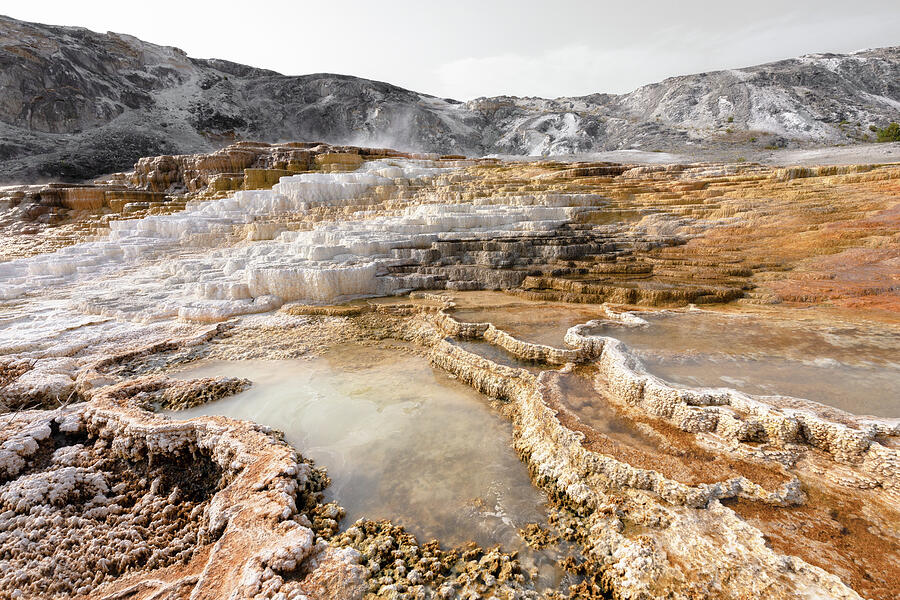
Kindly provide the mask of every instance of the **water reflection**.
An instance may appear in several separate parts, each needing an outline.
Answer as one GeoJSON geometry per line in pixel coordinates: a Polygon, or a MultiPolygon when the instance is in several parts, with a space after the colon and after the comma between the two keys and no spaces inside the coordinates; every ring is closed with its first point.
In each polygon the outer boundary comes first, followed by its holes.
{"type": "Polygon", "coordinates": [[[458,307],[450,313],[455,319],[466,322],[489,322],[517,338],[528,342],[562,348],[566,348],[564,341],[565,334],[570,327],[594,319],[604,318],[605,312],[599,306],[529,301],[499,292],[488,292],[480,291],[459,293],[453,297],[458,307]]]}
{"type": "Polygon", "coordinates": [[[387,518],[404,526],[421,540],[434,537],[453,545],[472,540],[485,547],[500,543],[505,550],[519,550],[524,566],[540,570],[546,585],[559,580],[552,549],[538,553],[527,548],[516,531],[528,522],[546,522],[545,495],[532,486],[526,468],[514,454],[509,423],[493,411],[483,396],[428,364],[422,357],[381,348],[345,346],[316,359],[283,361],[221,361],[201,363],[179,373],[177,377],[234,376],[251,378],[255,385],[241,394],[172,415],[181,418],[212,414],[251,420],[282,430],[290,444],[326,468],[333,481],[327,492],[328,499],[337,500],[348,512],[342,526],[347,527],[359,518],[387,518]]]}
{"type": "Polygon", "coordinates": [[[640,358],[650,372],[676,384],[695,386],[725,386],[756,394],[780,394],[815,400],[853,413],[892,417],[900,416],[900,334],[889,326],[763,318],[756,316],[698,311],[641,314],[649,323],[648,327],[634,328],[611,324],[595,328],[592,333],[619,338],[640,358]]]}

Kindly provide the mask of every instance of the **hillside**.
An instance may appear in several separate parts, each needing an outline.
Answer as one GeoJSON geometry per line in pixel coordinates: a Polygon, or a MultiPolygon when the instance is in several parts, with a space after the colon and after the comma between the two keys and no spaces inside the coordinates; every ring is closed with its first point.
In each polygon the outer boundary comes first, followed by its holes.
{"type": "Polygon", "coordinates": [[[480,98],[467,102],[438,98],[385,83],[343,75],[321,74],[290,76],[220,60],[195,59],[176,48],[155,45],[127,35],[29,23],[0,16],[0,182],[59,179],[78,180],[131,167],[140,156],[208,151],[240,139],[267,141],[299,140],[396,148],[400,150],[472,155],[501,154],[549,155],[635,148],[676,152],[697,149],[723,152],[768,147],[805,147],[864,142],[870,127],[900,120],[900,47],[869,50],[847,55],[812,55],[753,67],[670,78],[623,95],[595,94],[583,97],[549,99],[509,97],[480,98]]]}

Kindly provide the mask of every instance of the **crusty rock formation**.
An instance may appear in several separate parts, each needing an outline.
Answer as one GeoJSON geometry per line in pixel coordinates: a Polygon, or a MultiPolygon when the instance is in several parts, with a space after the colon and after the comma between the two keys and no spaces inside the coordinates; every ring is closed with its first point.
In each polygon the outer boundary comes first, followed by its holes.
{"type": "MultiPolygon", "coordinates": [[[[825,570],[836,567],[864,596],[889,598],[898,574],[890,564],[900,548],[890,530],[900,517],[894,508],[900,491],[900,457],[890,441],[900,437],[900,420],[876,420],[843,414],[841,422],[832,421],[833,410],[810,403],[800,409],[787,409],[733,391],[676,389],[647,374],[616,339],[583,335],[590,325],[573,327],[566,336],[567,343],[582,352],[579,360],[597,365],[590,379],[595,391],[587,397],[590,404],[609,403],[611,412],[652,426],[669,445],[679,439],[660,420],[696,437],[677,456],[716,462],[715,454],[725,453],[730,477],[686,486],[682,471],[674,471],[675,479],[665,476],[665,451],[649,446],[636,452],[651,453],[647,469],[635,468],[636,450],[579,420],[567,404],[560,382],[575,365],[535,376],[524,370],[500,366],[441,339],[441,334],[479,336],[526,359],[543,352],[545,347],[488,334],[494,326],[459,323],[446,313],[428,317],[422,334],[431,348],[432,361],[492,397],[499,399],[515,424],[517,450],[530,465],[536,483],[551,490],[556,500],[574,514],[575,535],[593,566],[589,572],[598,592],[611,591],[616,598],[662,597],[684,591],[733,597],[746,594],[788,598],[813,590],[826,597],[859,598],[858,594],[825,570]],[[832,526],[820,514],[823,491],[831,502],[842,495],[847,503],[863,501],[880,507],[874,512],[854,510],[852,519],[864,518],[884,549],[884,561],[878,558],[879,567],[844,570],[842,563],[861,548],[848,549],[840,539],[832,541],[824,555],[799,540],[790,549],[807,559],[779,557],[764,545],[761,532],[739,518],[751,514],[765,533],[795,506],[826,527],[832,526]],[[621,535],[634,522],[651,535],[621,535]],[[717,549],[723,535],[730,540],[727,554],[717,549]],[[706,460],[697,446],[714,449],[706,460]],[[441,333],[431,338],[427,332],[432,325],[441,333]],[[822,462],[822,453],[830,454],[831,466],[822,462]],[[717,581],[715,593],[703,581],[717,581]],[[874,494],[864,491],[874,485],[881,490],[874,494]],[[884,573],[873,580],[870,572],[884,573]]],[[[701,479],[716,474],[700,465],[693,466],[701,479]]],[[[610,317],[642,324],[628,315],[610,317]]]]}
{"type": "Polygon", "coordinates": [[[108,175],[91,183],[25,185],[0,187],[0,228],[9,238],[0,252],[0,258],[7,259],[45,252],[95,236],[103,235],[111,220],[131,219],[183,210],[191,196],[220,197],[238,190],[270,189],[282,177],[310,171],[332,172],[356,169],[366,160],[388,157],[410,158],[416,156],[387,149],[377,149],[310,143],[269,144],[257,142],[239,142],[208,154],[144,157],[137,161],[131,172],[108,175]]]}
{"type": "Polygon", "coordinates": [[[2,471],[0,529],[3,542],[1,598],[24,598],[89,596],[101,598],[163,594],[179,597],[272,597],[279,592],[290,598],[316,588],[319,598],[331,597],[328,592],[359,585],[364,573],[354,552],[330,550],[317,540],[308,517],[301,512],[316,504],[320,475],[283,442],[276,442],[267,430],[251,424],[212,419],[178,423],[100,397],[93,402],[51,411],[18,413],[8,418],[0,436],[2,471]]]}
{"type": "MultiPolygon", "coordinates": [[[[49,411],[25,411],[6,416],[6,425],[0,435],[0,538],[4,543],[0,559],[0,598],[123,597],[361,599],[367,593],[405,592],[415,597],[470,597],[488,594],[534,599],[538,597],[514,555],[469,544],[461,548],[443,548],[436,540],[423,543],[390,522],[359,521],[341,534],[337,524],[344,511],[334,503],[323,504],[321,492],[328,483],[326,474],[301,458],[272,430],[249,423],[213,417],[180,422],[153,415],[138,407],[151,399],[185,391],[184,383],[158,377],[140,377],[102,388],[89,402],[49,411]]],[[[219,382],[197,379],[189,388],[215,391],[219,382]]]]}
{"type": "MultiPolygon", "coordinates": [[[[317,501],[325,479],[266,429],[215,418],[176,424],[144,412],[157,406],[183,407],[242,391],[248,382],[234,379],[171,380],[169,368],[201,358],[296,358],[344,340],[397,340],[492,399],[513,424],[516,449],[553,500],[552,531],[576,548],[564,566],[580,577],[575,597],[778,597],[890,598],[897,584],[900,421],[857,416],[801,399],[674,386],[649,373],[621,341],[597,335],[599,318],[622,327],[652,327],[638,315],[595,303],[620,302],[645,308],[738,302],[748,311],[778,311],[783,304],[856,311],[853,318],[879,318],[883,329],[896,328],[897,199],[900,170],[895,164],[780,170],[745,163],[648,166],[590,163],[477,161],[328,147],[237,145],[216,155],[150,158],[133,174],[135,185],[194,191],[183,209],[108,222],[108,228],[58,250],[0,263],[0,391],[5,477],[0,483],[2,533],[15,544],[0,575],[32,597],[48,582],[57,595],[165,595],[294,597],[375,594],[533,596],[531,582],[503,549],[453,550],[415,540],[390,523],[362,522],[341,534],[339,506],[317,501]],[[556,323],[558,342],[529,342],[502,324],[503,302],[490,309],[501,319],[463,319],[453,303],[468,290],[506,290],[483,297],[482,308],[505,296],[553,324],[562,302],[579,302],[577,322],[556,323]],[[64,542],[57,576],[47,556],[54,546],[27,533],[46,530],[64,542]],[[172,520],[141,524],[148,511],[168,511],[172,520]],[[81,543],[89,526],[107,543],[81,543]],[[249,163],[243,174],[218,171],[249,163]],[[200,470],[173,475],[187,462],[200,470]]],[[[89,207],[93,192],[71,192],[89,207]]]]}
{"type": "Polygon", "coordinates": [[[239,142],[209,154],[146,157],[137,161],[129,178],[130,184],[137,189],[170,192],[234,191],[240,189],[263,189],[272,187],[283,176],[310,171],[355,170],[366,160],[391,157],[412,158],[410,154],[387,149],[364,148],[349,146],[333,146],[317,142],[303,143],[270,144],[255,142],[239,142]]]}

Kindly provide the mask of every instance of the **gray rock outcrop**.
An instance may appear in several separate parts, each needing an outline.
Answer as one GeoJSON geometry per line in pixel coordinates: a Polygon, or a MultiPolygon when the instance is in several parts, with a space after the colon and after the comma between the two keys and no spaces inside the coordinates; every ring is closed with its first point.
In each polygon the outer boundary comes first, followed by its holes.
{"type": "Polygon", "coordinates": [[[473,155],[500,154],[547,155],[630,149],[678,151],[700,148],[715,151],[864,142],[875,135],[868,128],[900,120],[900,46],[845,54],[811,55],[753,67],[670,78],[623,95],[597,94],[581,97],[551,99],[507,97],[480,98],[464,103],[399,88],[386,83],[337,74],[290,76],[220,60],[195,59],[176,48],[155,45],[127,35],[29,23],[0,16],[0,182],[83,179],[130,168],[138,158],[149,155],[206,152],[241,139],[268,141],[298,140],[385,147],[407,151],[473,155]]]}

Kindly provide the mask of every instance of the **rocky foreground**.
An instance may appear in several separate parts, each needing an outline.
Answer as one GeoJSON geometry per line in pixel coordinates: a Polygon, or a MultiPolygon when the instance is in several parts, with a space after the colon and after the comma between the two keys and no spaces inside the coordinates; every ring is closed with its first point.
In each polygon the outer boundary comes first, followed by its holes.
{"type": "Polygon", "coordinates": [[[900,583],[900,420],[852,414],[811,400],[674,386],[649,373],[630,350],[598,327],[648,327],[644,312],[726,307],[763,318],[897,331],[900,167],[889,165],[775,169],[746,163],[642,166],[610,163],[510,162],[309,144],[240,144],[213,154],[154,157],[97,185],[26,187],[7,190],[0,281],[0,396],[4,405],[0,440],[0,597],[191,598],[467,598],[590,597],[637,598],[893,598],[900,583]],[[232,378],[181,380],[170,377],[172,368],[204,358],[290,358],[318,353],[348,340],[381,346],[395,340],[482,393],[511,423],[516,451],[552,504],[548,521],[522,532],[530,544],[561,536],[572,545],[560,566],[572,574],[568,589],[539,590],[531,574],[501,548],[453,547],[416,539],[390,522],[364,520],[341,529],[341,507],[323,500],[328,478],[269,428],[214,416],[178,422],[153,412],[191,406],[240,392],[253,382],[232,378]],[[498,290],[529,313],[601,304],[602,318],[568,328],[559,347],[528,342],[503,326],[463,317],[495,299],[473,306],[466,290],[498,290]],[[471,350],[469,340],[542,368],[519,368],[471,350]],[[587,417],[599,410],[615,431],[587,417]]]}

